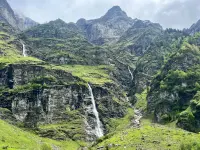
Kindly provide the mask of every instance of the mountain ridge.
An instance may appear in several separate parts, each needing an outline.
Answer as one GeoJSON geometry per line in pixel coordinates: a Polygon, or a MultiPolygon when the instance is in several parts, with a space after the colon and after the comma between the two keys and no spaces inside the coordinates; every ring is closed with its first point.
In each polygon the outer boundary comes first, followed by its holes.
{"type": "MultiPolygon", "coordinates": [[[[163,29],[161,25],[147,20],[132,19],[118,6],[114,6],[101,17],[91,20],[80,19],[75,23],[67,23],[61,19],[57,19],[44,24],[40,24],[23,31],[16,28],[12,33],[8,32],[11,25],[7,22],[5,17],[4,23],[0,23],[0,126],[6,130],[0,130],[0,149],[26,149],[30,144],[30,149],[34,149],[35,143],[39,149],[52,150],[77,149],[81,150],[94,149],[106,150],[111,149],[142,149],[146,150],[151,149],[176,150],[174,149],[188,150],[192,149],[196,150],[200,148],[200,135],[195,133],[200,132],[200,64],[200,34],[196,33],[199,26],[198,22],[192,26],[193,34],[174,29],[163,29]],[[23,139],[16,140],[12,138],[10,131],[15,129],[23,139]],[[23,146],[24,137],[31,137],[23,146]],[[97,134],[97,127],[101,134],[97,134]]],[[[12,135],[16,137],[17,133],[12,135]]]]}
{"type": "Polygon", "coordinates": [[[29,28],[37,25],[39,23],[37,23],[31,19],[18,14],[16,11],[15,13],[13,9],[12,9],[7,1],[8,0],[1,0],[0,3],[0,18],[1,16],[0,20],[12,26],[14,29],[19,30],[25,30],[29,28]]]}

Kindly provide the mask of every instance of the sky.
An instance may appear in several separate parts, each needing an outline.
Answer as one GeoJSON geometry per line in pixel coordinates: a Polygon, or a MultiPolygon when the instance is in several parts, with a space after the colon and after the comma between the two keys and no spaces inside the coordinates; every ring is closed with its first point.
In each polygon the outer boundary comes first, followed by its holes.
{"type": "Polygon", "coordinates": [[[26,16],[40,23],[43,23],[60,18],[67,22],[76,22],[79,18],[92,19],[98,18],[102,16],[112,7],[117,5],[121,7],[125,11],[129,17],[136,18],[144,20],[149,20],[153,22],[159,23],[165,28],[179,28],[177,29],[189,28],[193,23],[197,22],[200,18],[200,0],[7,0],[13,9],[17,10],[21,12],[26,16]]]}

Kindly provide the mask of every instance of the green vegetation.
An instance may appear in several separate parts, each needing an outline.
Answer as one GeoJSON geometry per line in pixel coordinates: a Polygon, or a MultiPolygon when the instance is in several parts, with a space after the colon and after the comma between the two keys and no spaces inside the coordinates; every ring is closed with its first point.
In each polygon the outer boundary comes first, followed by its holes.
{"type": "Polygon", "coordinates": [[[66,121],[62,121],[58,123],[45,125],[39,125],[37,133],[43,137],[46,137],[58,140],[65,140],[70,139],[78,141],[84,141],[85,139],[85,132],[83,126],[84,128],[84,121],[80,112],[80,110],[70,110],[70,108],[71,107],[67,106],[66,111],[66,121]]]}
{"type": "Polygon", "coordinates": [[[22,56],[22,52],[19,50],[18,49],[16,44],[13,43],[20,43],[18,39],[17,39],[13,36],[9,35],[9,34],[4,32],[0,32],[0,54],[1,52],[0,59],[0,69],[5,67],[10,64],[37,64],[42,62],[42,61],[36,58],[30,57],[24,57],[22,56]]]}
{"type": "Polygon", "coordinates": [[[150,123],[148,119],[144,119],[143,118],[142,123],[140,128],[132,128],[134,127],[126,128],[116,133],[111,135],[104,140],[99,142],[95,148],[103,146],[105,148],[103,149],[109,148],[109,150],[120,150],[125,148],[128,150],[134,150],[139,149],[150,150],[150,149],[154,150],[158,150],[162,147],[162,150],[169,150],[167,149],[176,150],[181,149],[185,150],[187,149],[182,149],[190,145],[192,145],[189,147],[193,147],[196,150],[197,146],[195,146],[200,144],[200,135],[188,132],[185,131],[177,128],[171,128],[164,126],[152,123],[150,123]],[[197,143],[195,144],[193,146],[193,143],[197,143]]]}
{"type": "Polygon", "coordinates": [[[142,111],[146,111],[147,107],[147,98],[146,100],[147,96],[147,90],[144,90],[141,94],[137,93],[136,94],[137,101],[135,105],[134,106],[136,109],[140,109],[142,111]]]}
{"type": "Polygon", "coordinates": [[[107,126],[108,130],[109,130],[109,134],[112,134],[114,132],[119,132],[117,131],[121,132],[121,130],[126,128],[130,126],[131,121],[134,117],[134,110],[131,108],[130,107],[127,111],[127,113],[125,117],[121,118],[113,118],[109,119],[107,126]]]}
{"type": "Polygon", "coordinates": [[[71,72],[73,76],[79,77],[81,79],[87,83],[89,82],[90,83],[100,85],[107,83],[112,83],[112,81],[109,75],[110,71],[111,73],[112,67],[110,66],[101,65],[99,66],[95,66],[77,65],[65,65],[61,66],[47,65],[49,66],[44,66],[48,69],[63,70],[69,72],[71,72]]]}
{"type": "Polygon", "coordinates": [[[33,150],[37,149],[40,150],[50,150],[55,148],[56,147],[62,150],[68,150],[68,149],[72,150],[76,150],[80,147],[78,143],[75,142],[70,140],[61,142],[39,137],[31,133],[25,131],[7,123],[1,120],[0,121],[0,129],[1,127],[0,134],[0,149],[17,150],[26,149],[33,150]]]}
{"type": "Polygon", "coordinates": [[[198,91],[196,95],[194,97],[190,102],[190,105],[189,106],[185,111],[181,112],[178,118],[178,123],[177,121],[178,126],[186,130],[192,131],[195,132],[199,132],[200,130],[200,125],[199,127],[200,119],[200,110],[199,112],[200,104],[200,91],[198,91]]]}

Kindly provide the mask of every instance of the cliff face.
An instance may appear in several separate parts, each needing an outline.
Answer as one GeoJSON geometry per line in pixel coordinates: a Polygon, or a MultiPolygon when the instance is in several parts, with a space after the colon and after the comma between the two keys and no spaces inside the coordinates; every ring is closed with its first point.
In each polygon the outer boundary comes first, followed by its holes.
{"type": "MultiPolygon", "coordinates": [[[[64,140],[68,138],[76,140],[83,140],[90,141],[96,139],[95,131],[96,121],[95,117],[92,111],[92,106],[91,97],[86,83],[77,77],[72,76],[72,74],[61,70],[57,70],[45,69],[44,67],[35,65],[22,65],[11,65],[5,68],[0,71],[1,80],[0,84],[2,89],[1,94],[1,102],[0,107],[10,109],[16,119],[24,124],[25,127],[32,128],[38,128],[38,132],[41,136],[64,140]],[[55,125],[54,129],[50,125],[55,125]]],[[[108,84],[103,86],[98,85],[92,86],[95,100],[101,121],[103,125],[104,133],[108,132],[105,124],[110,118],[123,117],[126,112],[125,104],[127,103],[125,97],[114,84],[108,84]]]]}
{"type": "Polygon", "coordinates": [[[10,25],[16,30],[24,30],[37,25],[39,23],[37,23],[29,18],[25,17],[21,15],[18,14],[20,13],[15,13],[8,3],[7,2],[6,0],[1,0],[0,3],[0,21],[4,22],[10,25]]]}
{"type": "Polygon", "coordinates": [[[134,23],[136,21],[127,16],[125,12],[121,10],[122,9],[118,6],[115,6],[109,10],[105,15],[98,19],[93,20],[89,20],[81,19],[76,23],[80,28],[83,32],[85,36],[88,40],[90,42],[98,45],[102,45],[106,43],[110,44],[111,43],[117,42],[124,32],[126,32],[134,23]]]}

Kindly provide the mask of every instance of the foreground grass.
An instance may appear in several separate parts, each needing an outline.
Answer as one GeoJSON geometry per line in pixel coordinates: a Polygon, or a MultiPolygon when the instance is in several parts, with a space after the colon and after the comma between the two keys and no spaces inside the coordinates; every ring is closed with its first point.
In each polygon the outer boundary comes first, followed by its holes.
{"type": "Polygon", "coordinates": [[[24,131],[5,122],[1,120],[0,121],[0,149],[17,150],[23,150],[21,149],[30,150],[49,150],[53,149],[68,150],[76,150],[80,147],[79,144],[73,141],[61,141],[61,142],[43,138],[41,138],[31,133],[24,131]]]}
{"type": "Polygon", "coordinates": [[[116,133],[106,137],[108,138],[102,141],[96,146],[93,149],[100,147],[104,147],[104,149],[115,150],[120,150],[124,149],[129,150],[134,150],[138,149],[147,150],[178,150],[198,150],[200,147],[200,134],[196,134],[192,133],[176,128],[172,128],[165,126],[160,125],[151,123],[150,122],[149,120],[142,120],[142,124],[140,128],[134,128],[129,127],[129,129],[125,129],[117,132],[116,133]]]}

